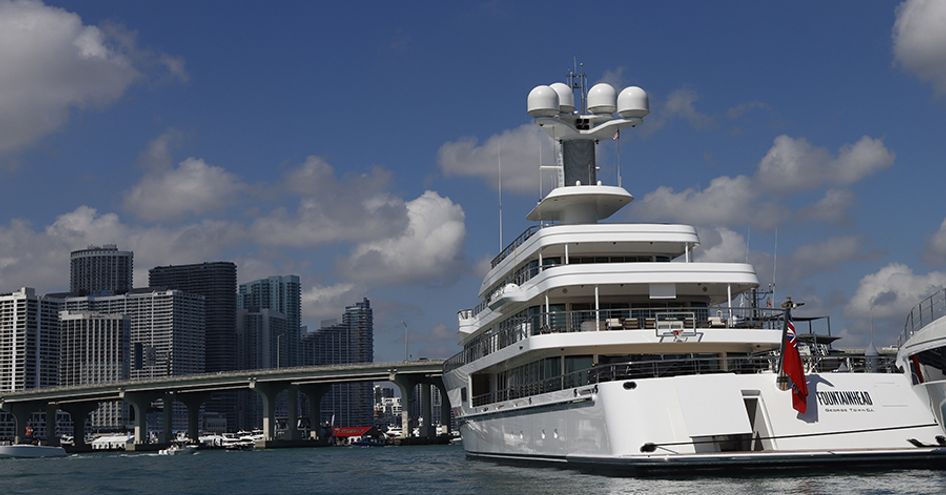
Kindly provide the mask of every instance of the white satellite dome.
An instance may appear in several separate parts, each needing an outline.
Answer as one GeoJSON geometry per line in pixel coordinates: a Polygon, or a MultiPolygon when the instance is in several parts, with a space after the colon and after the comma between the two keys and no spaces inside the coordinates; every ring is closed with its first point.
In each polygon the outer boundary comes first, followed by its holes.
{"type": "Polygon", "coordinates": [[[560,111],[559,106],[559,98],[558,94],[552,87],[545,85],[539,85],[532,89],[529,94],[527,100],[528,114],[534,117],[548,117],[557,115],[560,111]]]}
{"type": "Polygon", "coordinates": [[[597,83],[589,91],[587,97],[588,111],[595,114],[613,114],[616,110],[616,91],[610,84],[604,83],[597,83]]]}
{"type": "Polygon", "coordinates": [[[617,112],[623,118],[642,118],[649,114],[649,102],[647,93],[642,88],[635,86],[631,86],[622,90],[617,99],[617,112]]]}
{"type": "Polygon", "coordinates": [[[550,87],[558,94],[559,102],[559,108],[562,113],[570,113],[575,110],[574,99],[574,95],[571,87],[561,82],[550,84],[550,87]]]}

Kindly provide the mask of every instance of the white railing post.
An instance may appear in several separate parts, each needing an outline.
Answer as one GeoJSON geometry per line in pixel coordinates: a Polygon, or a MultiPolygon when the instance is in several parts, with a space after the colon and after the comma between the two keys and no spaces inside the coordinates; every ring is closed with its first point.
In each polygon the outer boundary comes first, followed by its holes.
{"type": "Polygon", "coordinates": [[[600,331],[600,316],[599,309],[600,311],[599,300],[599,287],[597,284],[594,288],[595,306],[595,325],[596,331],[600,331]]]}
{"type": "Polygon", "coordinates": [[[728,311],[728,318],[727,327],[731,328],[732,326],[733,315],[732,300],[731,284],[727,284],[728,311]]]}

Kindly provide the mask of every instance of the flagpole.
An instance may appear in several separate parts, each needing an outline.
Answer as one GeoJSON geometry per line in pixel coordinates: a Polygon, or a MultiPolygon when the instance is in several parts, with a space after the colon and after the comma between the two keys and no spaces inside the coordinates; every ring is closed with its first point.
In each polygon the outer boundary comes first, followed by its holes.
{"type": "Polygon", "coordinates": [[[788,329],[788,322],[791,321],[791,311],[794,306],[794,304],[789,296],[781,306],[784,310],[783,319],[783,325],[780,343],[776,383],[780,390],[788,390],[789,387],[788,378],[784,370],[784,361],[786,340],[788,329]]]}

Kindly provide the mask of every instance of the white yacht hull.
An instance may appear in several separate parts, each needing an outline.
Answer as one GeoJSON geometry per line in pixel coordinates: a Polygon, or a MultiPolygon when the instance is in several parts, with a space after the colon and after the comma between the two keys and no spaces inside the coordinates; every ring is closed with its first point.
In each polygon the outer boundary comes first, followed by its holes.
{"type": "Polygon", "coordinates": [[[946,379],[944,379],[944,371],[922,365],[919,361],[915,362],[911,360],[911,356],[915,356],[925,351],[934,351],[939,350],[945,354],[946,342],[946,317],[942,317],[933,321],[911,336],[903,344],[898,354],[898,363],[913,374],[914,389],[923,402],[927,403],[944,432],[946,432],[946,391],[946,379]],[[918,370],[917,366],[922,366],[918,370]]]}
{"type": "Polygon", "coordinates": [[[8,445],[4,446],[0,446],[0,458],[32,458],[55,457],[63,457],[67,455],[64,449],[60,447],[29,445],[8,445]]]}
{"type": "Polygon", "coordinates": [[[931,413],[912,391],[904,375],[864,373],[826,373],[809,375],[808,412],[802,416],[792,409],[790,392],[778,390],[772,373],[695,375],[607,382],[464,410],[461,417],[464,448],[470,456],[493,459],[548,462],[623,469],[666,469],[677,467],[725,468],[735,466],[782,467],[840,462],[847,463],[946,462],[946,451],[935,438],[942,433],[931,413]],[[748,412],[747,398],[756,411],[753,418],[748,412]]]}

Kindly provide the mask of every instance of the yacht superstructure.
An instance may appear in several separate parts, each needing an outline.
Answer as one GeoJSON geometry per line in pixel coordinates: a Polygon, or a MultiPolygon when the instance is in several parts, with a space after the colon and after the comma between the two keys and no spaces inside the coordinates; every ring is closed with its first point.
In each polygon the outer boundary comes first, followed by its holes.
{"type": "Polygon", "coordinates": [[[536,223],[494,257],[480,289],[478,306],[458,312],[461,352],[446,361],[444,378],[468,456],[484,458],[574,464],[621,469],[717,468],[735,465],[780,466],[837,462],[940,462],[945,452],[936,441],[941,432],[929,409],[911,389],[909,378],[888,360],[830,353],[815,339],[804,349],[808,391],[805,414],[792,408],[792,392],[780,376],[785,314],[783,310],[752,305],[736,308],[734,298],[755,290],[760,282],[750,264],[696,262],[692,252],[700,243],[695,229],[689,225],[601,223],[634,199],[623,187],[603,185],[597,178],[596,143],[642,123],[649,112],[647,94],[637,86],[618,91],[602,82],[585,93],[581,77],[568,82],[536,87],[528,96],[528,112],[555,141],[557,184],[527,216],[536,223]],[[576,109],[574,90],[578,89],[581,105],[576,109]]]}
{"type": "Polygon", "coordinates": [[[946,288],[939,288],[915,306],[907,316],[903,332],[900,339],[897,359],[900,366],[908,371],[914,388],[924,402],[928,403],[940,426],[946,431],[946,372],[946,288]]]}

